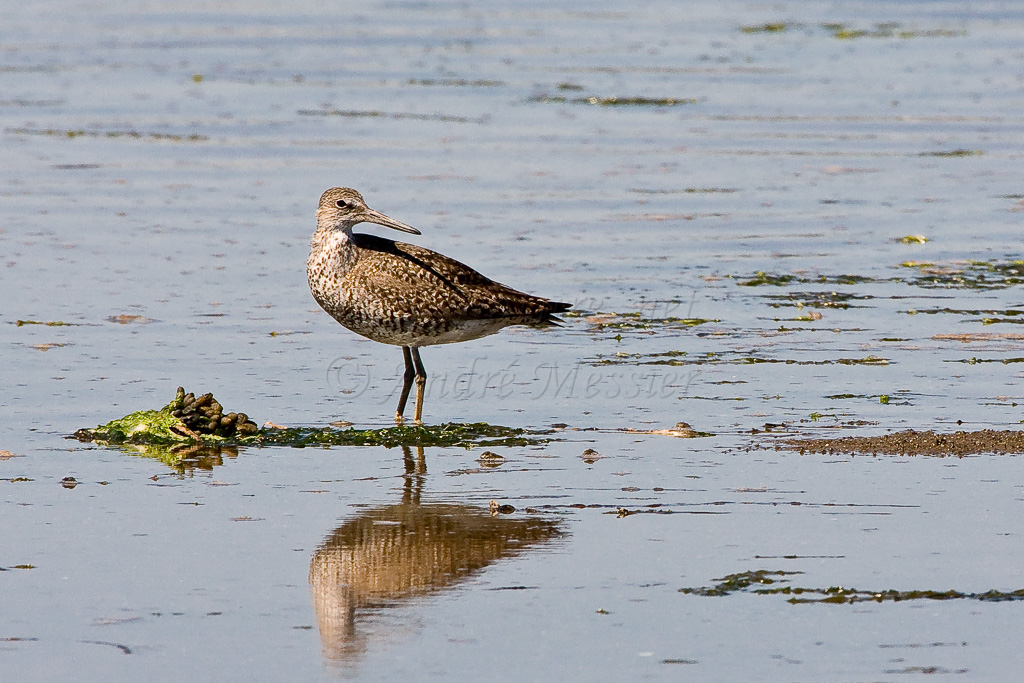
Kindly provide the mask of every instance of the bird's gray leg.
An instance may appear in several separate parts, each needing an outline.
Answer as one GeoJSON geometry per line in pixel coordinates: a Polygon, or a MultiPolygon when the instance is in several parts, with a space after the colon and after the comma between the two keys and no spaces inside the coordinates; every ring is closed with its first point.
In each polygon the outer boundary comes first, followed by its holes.
{"type": "Polygon", "coordinates": [[[400,398],[395,417],[396,422],[403,422],[405,408],[416,372],[414,368],[410,347],[404,346],[402,347],[405,364],[404,381],[400,398]]]}
{"type": "MultiPolygon", "coordinates": [[[[422,415],[423,401],[427,376],[420,356],[418,347],[411,347],[411,354],[415,364],[415,379],[417,387],[416,402],[414,416],[414,420],[417,424],[422,422],[422,415]]],[[[408,370],[406,375],[408,378],[408,370]]]]}

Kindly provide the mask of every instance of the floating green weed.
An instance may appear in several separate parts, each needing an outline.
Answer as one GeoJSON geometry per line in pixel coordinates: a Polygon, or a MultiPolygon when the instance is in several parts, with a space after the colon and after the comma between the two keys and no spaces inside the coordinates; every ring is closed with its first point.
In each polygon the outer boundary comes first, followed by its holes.
{"type": "Polygon", "coordinates": [[[906,261],[898,264],[899,273],[891,277],[876,277],[851,274],[792,274],[758,271],[752,276],[730,275],[725,276],[735,279],[738,285],[746,287],[803,285],[812,284],[848,285],[892,282],[927,288],[976,289],[1001,289],[1024,283],[1024,260],[1014,259],[1002,261],[984,261],[974,260],[947,262],[906,261]]]}
{"type": "Polygon", "coordinates": [[[743,280],[737,280],[737,284],[750,287],[766,285],[777,286],[784,286],[792,283],[809,284],[813,283],[826,284],[838,284],[849,285],[877,281],[876,278],[849,274],[837,275],[797,276],[799,275],[768,273],[764,271],[758,271],[754,276],[743,280]]]}
{"type": "Polygon", "coordinates": [[[799,571],[767,570],[755,570],[728,575],[717,580],[717,585],[694,588],[682,588],[678,591],[682,593],[714,597],[724,596],[735,592],[744,591],[755,585],[773,585],[780,579],[772,578],[804,573],[799,571]]]}
{"type": "Polygon", "coordinates": [[[871,295],[859,294],[851,292],[823,291],[811,292],[789,292],[777,295],[768,295],[764,298],[777,301],[777,303],[771,303],[770,306],[777,308],[788,306],[819,308],[847,309],[851,307],[850,301],[867,300],[875,298],[871,295]]]}
{"type": "Polygon", "coordinates": [[[1019,324],[1024,323],[1024,320],[1012,319],[993,317],[986,317],[981,319],[981,322],[985,325],[997,324],[1002,323],[1019,324]]]}
{"type": "Polygon", "coordinates": [[[693,187],[678,189],[663,189],[641,188],[630,188],[630,192],[641,194],[649,194],[653,195],[662,194],[677,194],[681,193],[690,194],[703,194],[732,193],[739,192],[741,188],[721,187],[705,187],[701,188],[693,187]]]}
{"type": "Polygon", "coordinates": [[[696,104],[699,100],[696,98],[679,98],[621,97],[614,96],[604,97],[590,96],[585,98],[580,98],[580,103],[603,106],[672,106],[692,104],[696,104]]]}
{"type": "Polygon", "coordinates": [[[919,156],[926,157],[957,157],[980,156],[983,154],[982,150],[974,149],[954,149],[956,150],[944,151],[937,151],[923,152],[919,153],[919,156]]]}
{"type": "Polygon", "coordinates": [[[651,106],[664,107],[697,104],[700,100],[696,98],[631,96],[627,97],[611,96],[588,96],[571,98],[559,95],[537,95],[528,101],[539,103],[581,104],[611,107],[630,106],[651,106]]]}
{"type": "Polygon", "coordinates": [[[138,453],[166,461],[181,460],[183,450],[179,447],[264,446],[306,447],[311,446],[430,446],[471,448],[477,446],[520,446],[546,443],[553,440],[552,431],[534,431],[482,423],[400,426],[378,429],[296,427],[292,428],[262,428],[255,435],[225,437],[191,431],[172,412],[181,406],[177,398],[160,410],[140,410],[92,429],[80,429],[72,436],[82,441],[94,442],[104,445],[157,447],[138,453]]]}
{"type": "Polygon", "coordinates": [[[945,307],[937,307],[926,309],[915,309],[912,314],[944,314],[967,315],[1001,316],[1012,317],[1024,315],[1024,310],[1014,309],[960,309],[945,307]]]}
{"type": "Polygon", "coordinates": [[[156,141],[189,142],[200,142],[209,140],[208,136],[197,134],[186,135],[152,132],[143,132],[131,130],[123,131],[96,131],[80,129],[75,130],[47,128],[43,129],[21,127],[21,128],[10,129],[10,133],[18,135],[30,135],[58,137],[66,137],[70,139],[81,137],[92,137],[142,139],[156,141]]]}
{"type": "Polygon", "coordinates": [[[814,603],[847,604],[866,602],[895,602],[911,600],[955,600],[962,599],[989,602],[1019,601],[1024,599],[1024,589],[1009,591],[991,590],[979,593],[964,592],[953,590],[940,591],[934,590],[893,590],[870,591],[836,586],[825,588],[809,588],[775,584],[789,583],[788,579],[782,577],[804,573],[797,571],[782,571],[757,570],[727,575],[712,586],[679,589],[680,593],[713,597],[720,597],[739,592],[747,592],[760,595],[789,595],[790,604],[814,603]]]}
{"type": "MultiPolygon", "coordinates": [[[[194,438],[188,434],[180,420],[172,415],[173,405],[169,404],[160,410],[140,410],[91,429],[80,429],[73,435],[81,441],[90,441],[113,445],[120,444],[169,445],[195,442],[194,438]]],[[[224,443],[224,438],[210,435],[203,440],[209,443],[224,443]]]]}
{"type": "Polygon", "coordinates": [[[588,314],[585,319],[597,329],[628,330],[636,329],[645,330],[663,327],[694,327],[711,322],[721,322],[715,319],[672,317],[665,317],[661,318],[649,317],[649,312],[639,312],[615,313],[600,313],[588,314]]]}
{"type": "Polygon", "coordinates": [[[770,358],[734,352],[722,353],[711,352],[689,356],[685,351],[669,351],[649,354],[635,354],[619,353],[612,356],[598,356],[585,362],[591,365],[659,365],[676,366],[699,365],[743,365],[766,364],[809,365],[859,365],[882,366],[889,364],[889,359],[872,355],[861,358],[845,358],[814,360],[804,360],[781,358],[770,358]]]}
{"type": "Polygon", "coordinates": [[[684,351],[667,351],[660,353],[617,353],[613,356],[598,356],[587,361],[591,366],[707,366],[711,365],[752,366],[763,364],[779,364],[787,366],[887,366],[891,360],[875,355],[867,355],[861,358],[827,358],[819,360],[800,360],[796,358],[767,358],[763,356],[744,354],[738,352],[720,353],[711,352],[690,356],[684,351]]]}
{"type": "Polygon", "coordinates": [[[922,30],[903,27],[899,22],[885,22],[876,24],[871,28],[854,28],[842,23],[828,22],[819,24],[817,29],[798,22],[770,22],[762,24],[745,25],[740,28],[741,32],[748,34],[778,34],[793,30],[806,30],[810,33],[818,29],[823,30],[837,40],[850,40],[864,38],[882,39],[886,38],[909,39],[917,38],[960,37],[967,35],[964,30],[938,29],[922,30]]]}
{"type": "Polygon", "coordinates": [[[823,23],[820,27],[831,33],[832,37],[841,40],[847,40],[861,38],[898,38],[903,39],[945,37],[961,37],[967,34],[962,30],[937,29],[929,30],[905,29],[897,22],[886,22],[877,24],[872,29],[855,29],[840,23],[823,23]]]}
{"type": "Polygon", "coordinates": [[[1003,261],[971,261],[944,264],[909,261],[900,264],[902,267],[917,270],[919,274],[904,281],[917,286],[931,288],[1000,289],[1024,283],[1024,260],[1003,261]]]}
{"type": "Polygon", "coordinates": [[[483,123],[487,121],[487,117],[480,117],[474,118],[462,116],[441,114],[431,114],[404,112],[388,112],[376,110],[302,109],[296,113],[301,116],[313,116],[355,118],[381,118],[390,119],[435,121],[459,123],[483,123]]]}
{"type": "Polygon", "coordinates": [[[791,275],[770,274],[764,271],[759,271],[752,277],[745,280],[738,280],[737,284],[750,287],[766,285],[779,286],[787,285],[796,280],[797,276],[791,275]]]}
{"type": "Polygon", "coordinates": [[[439,425],[401,426],[379,429],[288,428],[284,429],[264,429],[254,437],[251,443],[262,446],[276,445],[294,447],[319,446],[383,446],[389,448],[397,446],[480,447],[536,445],[553,441],[552,431],[533,431],[481,423],[445,423],[439,425]]]}
{"type": "Polygon", "coordinates": [[[476,79],[472,80],[464,79],[421,79],[411,78],[406,82],[411,85],[432,86],[461,87],[497,87],[506,85],[503,81],[484,79],[476,79]]]}
{"type": "Polygon", "coordinates": [[[937,307],[928,309],[917,309],[905,311],[908,315],[924,314],[928,315],[941,314],[950,314],[968,316],[983,316],[975,320],[985,325],[1000,324],[1024,324],[1024,319],[1017,316],[1024,316],[1024,310],[1012,309],[957,309],[946,307],[937,307]]]}
{"type": "Polygon", "coordinates": [[[73,326],[74,324],[61,321],[47,321],[25,320],[18,319],[15,324],[19,327],[29,325],[39,325],[55,327],[60,326],[73,326]]]}
{"type": "Polygon", "coordinates": [[[742,26],[740,30],[744,33],[752,34],[761,33],[782,33],[794,27],[794,25],[781,22],[772,22],[763,24],[742,26]]]}

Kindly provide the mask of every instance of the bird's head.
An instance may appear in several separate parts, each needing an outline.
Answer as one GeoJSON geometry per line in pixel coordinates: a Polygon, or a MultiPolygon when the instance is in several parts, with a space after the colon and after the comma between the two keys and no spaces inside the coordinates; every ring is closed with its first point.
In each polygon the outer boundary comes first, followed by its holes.
{"type": "Polygon", "coordinates": [[[321,197],[317,212],[318,230],[326,229],[330,230],[339,229],[349,232],[354,225],[365,222],[372,223],[409,233],[419,235],[420,231],[408,225],[404,224],[368,207],[360,193],[354,189],[334,187],[325,191],[321,197]]]}

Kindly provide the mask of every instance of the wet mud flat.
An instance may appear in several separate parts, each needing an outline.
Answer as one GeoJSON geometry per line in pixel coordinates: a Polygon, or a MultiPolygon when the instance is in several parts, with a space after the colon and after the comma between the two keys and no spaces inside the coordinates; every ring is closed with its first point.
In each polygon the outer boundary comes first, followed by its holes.
{"type": "Polygon", "coordinates": [[[779,442],[782,446],[797,449],[802,453],[844,453],[868,455],[888,454],[893,455],[959,456],[983,454],[1024,454],[1024,432],[1013,430],[988,430],[950,432],[941,434],[931,430],[922,431],[908,430],[877,436],[843,436],[832,438],[808,438],[784,439],[779,442]]]}

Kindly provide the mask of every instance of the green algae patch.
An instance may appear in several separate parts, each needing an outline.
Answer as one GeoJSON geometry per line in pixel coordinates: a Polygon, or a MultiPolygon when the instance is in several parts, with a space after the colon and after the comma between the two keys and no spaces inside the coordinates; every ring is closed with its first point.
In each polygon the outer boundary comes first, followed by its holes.
{"type": "Polygon", "coordinates": [[[919,156],[926,157],[936,157],[953,158],[960,157],[981,156],[984,152],[982,150],[974,149],[954,149],[956,150],[923,152],[919,153],[919,156]]]}
{"type": "Polygon", "coordinates": [[[8,132],[17,135],[28,135],[66,138],[71,139],[84,137],[97,138],[124,138],[142,140],[180,142],[204,142],[209,140],[208,136],[197,134],[177,134],[128,130],[112,130],[108,131],[96,130],[73,129],[35,128],[24,127],[12,129],[8,132]]]}
{"type": "Polygon", "coordinates": [[[679,593],[712,597],[720,597],[739,592],[745,592],[760,595],[788,595],[790,604],[820,603],[833,604],[850,604],[864,602],[896,602],[912,600],[974,600],[987,602],[1024,601],[1024,589],[1009,591],[992,590],[976,593],[947,590],[943,591],[926,589],[900,590],[889,589],[874,591],[835,586],[824,588],[812,588],[791,586],[786,576],[803,574],[799,571],[756,570],[727,575],[717,580],[716,585],[679,589],[679,593]]]}
{"type": "Polygon", "coordinates": [[[918,315],[951,314],[965,316],[983,316],[975,320],[986,325],[998,323],[1024,323],[1024,318],[1017,319],[1018,316],[1024,316],[1024,310],[1018,309],[962,309],[946,307],[936,307],[924,309],[915,309],[904,311],[909,315],[918,315]]]}
{"type": "Polygon", "coordinates": [[[431,114],[408,112],[389,112],[377,110],[304,109],[297,112],[299,116],[313,116],[355,118],[380,118],[385,119],[435,121],[454,123],[487,123],[487,117],[480,117],[474,118],[462,116],[436,113],[431,114]]]}
{"type": "Polygon", "coordinates": [[[585,360],[586,364],[594,366],[609,365],[654,365],[677,366],[704,365],[744,365],[767,364],[804,365],[852,365],[885,366],[892,362],[887,358],[871,355],[859,358],[813,359],[771,358],[747,354],[740,352],[709,352],[691,355],[684,351],[675,350],[671,351],[648,354],[625,353],[619,352],[612,356],[599,355],[593,358],[585,360]]]}
{"type": "Polygon", "coordinates": [[[768,273],[764,271],[759,271],[753,276],[745,279],[737,278],[737,284],[750,287],[761,286],[783,286],[795,283],[802,284],[812,284],[810,283],[851,285],[879,281],[875,278],[850,274],[834,275],[800,276],[792,274],[782,274],[768,273]]]}
{"type": "Polygon", "coordinates": [[[982,290],[989,289],[1003,289],[1024,283],[1024,260],[1015,259],[1006,261],[986,261],[972,260],[943,263],[908,261],[901,263],[901,267],[918,271],[915,275],[905,280],[910,284],[927,288],[957,288],[982,290]]]}
{"type": "Polygon", "coordinates": [[[581,317],[596,330],[646,330],[662,328],[689,328],[712,322],[721,322],[717,319],[694,318],[669,316],[665,317],[651,317],[647,311],[639,311],[637,312],[615,313],[581,313],[572,317],[581,317]]]}
{"type": "Polygon", "coordinates": [[[253,439],[244,442],[260,446],[319,447],[338,446],[382,446],[388,448],[399,446],[413,446],[460,447],[464,448],[537,445],[553,441],[552,431],[536,431],[481,423],[447,423],[436,425],[402,425],[383,429],[329,428],[302,427],[262,429],[253,439]]]}
{"type": "Polygon", "coordinates": [[[65,326],[72,326],[75,324],[62,321],[47,321],[25,320],[19,320],[16,321],[16,326],[20,327],[28,325],[37,325],[54,327],[65,326]]]}
{"type": "MultiPolygon", "coordinates": [[[[186,432],[186,428],[179,418],[174,417],[166,406],[160,410],[140,410],[91,429],[80,429],[73,435],[81,441],[96,442],[105,445],[136,444],[146,445],[191,443],[197,440],[186,432]]],[[[220,437],[209,437],[214,440],[220,437]]]]}
{"type": "Polygon", "coordinates": [[[530,102],[541,103],[577,104],[610,107],[667,107],[696,104],[700,102],[700,98],[665,97],[621,96],[595,96],[595,95],[572,98],[560,95],[539,95],[529,99],[530,102]]]}
{"type": "Polygon", "coordinates": [[[679,189],[651,188],[630,188],[629,192],[638,194],[653,195],[688,194],[727,194],[741,192],[740,188],[728,187],[687,187],[679,189]]]}
{"type": "Polygon", "coordinates": [[[987,290],[1006,288],[1024,283],[1024,260],[1018,259],[985,261],[977,260],[962,260],[941,262],[905,261],[894,266],[896,273],[889,277],[878,277],[853,274],[816,274],[778,273],[758,271],[752,275],[729,275],[723,276],[735,280],[738,286],[753,287],[765,286],[782,287],[793,285],[852,285],[878,283],[897,283],[931,289],[938,288],[987,290]]]}
{"type": "Polygon", "coordinates": [[[745,25],[740,28],[741,32],[750,34],[767,33],[781,33],[795,27],[799,27],[800,25],[789,24],[782,22],[773,22],[756,25],[745,25]]]}
{"type": "Polygon", "coordinates": [[[410,85],[429,86],[458,87],[501,87],[506,85],[504,81],[485,79],[442,79],[420,78],[409,78],[406,83],[410,85]]]}
{"type": "Polygon", "coordinates": [[[763,297],[775,302],[768,304],[774,308],[780,308],[794,306],[800,309],[805,307],[814,308],[822,308],[845,309],[860,307],[855,304],[851,304],[852,301],[869,300],[874,299],[874,296],[849,292],[825,291],[819,291],[801,292],[797,291],[778,295],[767,295],[763,297]]]}
{"type": "Polygon", "coordinates": [[[812,26],[797,22],[766,22],[768,23],[740,26],[740,32],[747,34],[779,34],[794,30],[802,30],[812,34],[824,31],[836,40],[850,40],[866,38],[887,39],[941,38],[963,37],[967,35],[966,31],[949,29],[925,29],[907,28],[898,22],[880,22],[869,28],[858,28],[836,22],[827,22],[812,26]]]}
{"type": "Polygon", "coordinates": [[[712,586],[679,589],[680,593],[699,595],[713,597],[725,596],[735,592],[748,590],[751,586],[771,585],[785,579],[776,578],[791,575],[803,573],[796,571],[769,570],[757,570],[733,574],[717,579],[718,583],[712,586]]]}
{"type": "Polygon", "coordinates": [[[403,425],[380,429],[256,426],[245,413],[226,413],[210,392],[196,397],[179,386],[175,399],[159,410],[140,410],[91,429],[79,429],[72,437],[81,441],[119,447],[128,453],[155,458],[170,464],[179,464],[183,459],[222,458],[220,449],[241,446],[327,447],[332,446],[417,446],[460,447],[531,446],[553,441],[552,430],[538,431],[480,423],[448,423],[437,425],[403,425]]]}
{"type": "Polygon", "coordinates": [[[967,36],[966,32],[962,30],[938,29],[922,30],[905,28],[898,22],[877,23],[873,28],[867,29],[852,28],[840,23],[823,23],[820,27],[829,32],[834,39],[847,40],[862,38],[895,38],[902,39],[925,38],[934,38],[938,37],[945,38],[967,36]]]}
{"type": "Polygon", "coordinates": [[[165,406],[158,410],[140,410],[92,429],[79,429],[73,436],[81,441],[113,445],[130,444],[153,445],[238,443],[257,434],[260,429],[243,413],[226,413],[210,392],[197,397],[192,393],[186,393],[182,387],[178,387],[175,397],[165,406]]]}

